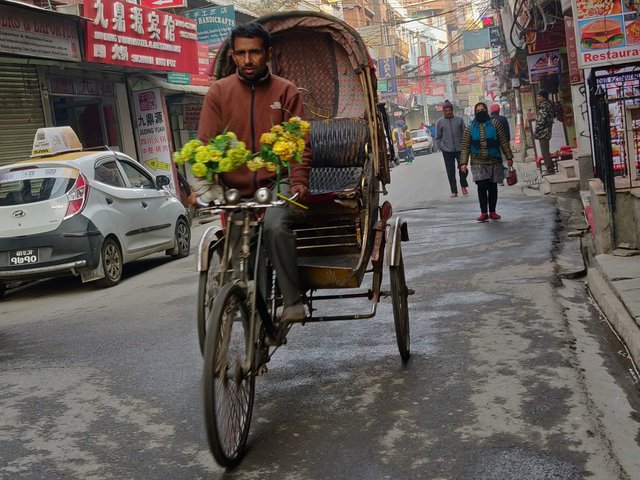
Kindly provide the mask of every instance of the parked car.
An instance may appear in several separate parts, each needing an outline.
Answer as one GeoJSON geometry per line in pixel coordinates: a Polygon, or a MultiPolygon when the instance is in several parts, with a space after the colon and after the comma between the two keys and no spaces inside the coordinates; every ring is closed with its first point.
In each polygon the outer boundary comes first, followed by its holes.
{"type": "Polygon", "coordinates": [[[428,131],[421,129],[417,129],[415,130],[411,130],[411,135],[413,142],[413,150],[416,155],[424,154],[433,153],[434,149],[434,144],[433,139],[428,131]]]}
{"type": "Polygon", "coordinates": [[[101,286],[110,287],[120,282],[124,264],[150,254],[163,251],[176,258],[188,256],[190,249],[190,226],[187,212],[179,200],[165,188],[170,182],[169,177],[162,175],[155,177],[138,162],[124,154],[109,150],[83,151],[75,133],[69,127],[53,129],[40,129],[36,135],[33,158],[27,161],[0,167],[0,295],[4,292],[6,283],[71,273],[80,276],[83,282],[94,281],[101,286]]]}

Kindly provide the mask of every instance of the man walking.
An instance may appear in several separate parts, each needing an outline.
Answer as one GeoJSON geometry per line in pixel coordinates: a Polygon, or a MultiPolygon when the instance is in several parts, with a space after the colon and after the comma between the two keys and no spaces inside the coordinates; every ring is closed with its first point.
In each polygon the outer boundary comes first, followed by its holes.
{"type": "Polygon", "coordinates": [[[552,104],[548,99],[549,95],[548,91],[543,89],[538,92],[536,99],[538,105],[538,109],[536,121],[535,136],[538,140],[545,167],[545,171],[542,175],[550,175],[555,173],[555,169],[554,164],[551,158],[550,149],[550,141],[552,134],[552,129],[554,118],[554,108],[552,104]]]}
{"type": "Polygon", "coordinates": [[[498,121],[502,127],[508,139],[511,140],[510,126],[508,120],[504,115],[500,115],[500,111],[501,107],[498,103],[494,103],[489,107],[490,113],[490,117],[498,121]]]}
{"type": "Polygon", "coordinates": [[[460,163],[462,144],[462,139],[465,128],[464,122],[462,118],[454,115],[453,110],[453,105],[446,99],[442,107],[444,116],[437,123],[435,140],[438,148],[442,151],[451,192],[451,197],[454,198],[458,196],[456,173],[456,169],[459,172],[461,191],[463,195],[468,195],[467,172],[459,171],[460,163]]]}

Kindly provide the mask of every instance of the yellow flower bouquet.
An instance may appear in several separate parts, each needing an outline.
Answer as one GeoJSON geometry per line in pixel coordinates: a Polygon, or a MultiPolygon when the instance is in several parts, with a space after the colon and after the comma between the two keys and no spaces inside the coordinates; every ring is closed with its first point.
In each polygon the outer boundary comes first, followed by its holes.
{"type": "Polygon", "coordinates": [[[291,162],[300,163],[306,145],[303,137],[310,131],[310,124],[296,116],[293,116],[287,121],[272,127],[269,132],[263,133],[260,138],[261,149],[252,159],[248,160],[247,165],[250,170],[255,171],[265,167],[267,170],[277,172],[279,181],[280,166],[290,167],[291,162]]]}
{"type": "Polygon", "coordinates": [[[212,139],[206,144],[197,139],[192,140],[186,143],[180,151],[174,153],[174,160],[176,164],[181,165],[188,162],[191,166],[191,170],[195,177],[204,178],[209,182],[213,181],[216,174],[229,172],[234,170],[245,164],[251,158],[252,154],[246,147],[245,143],[237,139],[236,135],[232,132],[225,132],[212,139]]]}

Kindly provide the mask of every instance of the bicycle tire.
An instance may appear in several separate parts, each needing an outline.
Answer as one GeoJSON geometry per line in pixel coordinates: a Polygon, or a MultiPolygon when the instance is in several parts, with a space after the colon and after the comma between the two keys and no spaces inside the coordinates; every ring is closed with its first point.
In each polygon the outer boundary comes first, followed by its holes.
{"type": "Polygon", "coordinates": [[[243,456],[251,421],[255,391],[254,359],[247,358],[250,321],[249,312],[245,303],[246,293],[244,289],[234,282],[223,286],[215,299],[207,326],[208,330],[205,340],[203,377],[203,393],[205,425],[210,449],[218,464],[228,469],[237,465],[243,456]]]}
{"type": "Polygon", "coordinates": [[[389,267],[390,273],[390,281],[394,321],[397,343],[402,362],[406,365],[410,357],[410,334],[408,304],[408,291],[406,283],[402,254],[400,251],[400,260],[397,266],[393,266],[389,267]]]}

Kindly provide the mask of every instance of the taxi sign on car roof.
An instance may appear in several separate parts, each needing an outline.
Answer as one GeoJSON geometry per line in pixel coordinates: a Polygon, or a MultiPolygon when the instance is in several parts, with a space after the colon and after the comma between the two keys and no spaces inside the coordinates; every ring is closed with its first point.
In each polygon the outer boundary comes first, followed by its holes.
{"type": "Polygon", "coordinates": [[[31,158],[35,158],[53,155],[67,152],[82,151],[83,147],[73,129],[67,125],[60,127],[55,127],[39,128],[35,135],[32,149],[31,158]]]}

